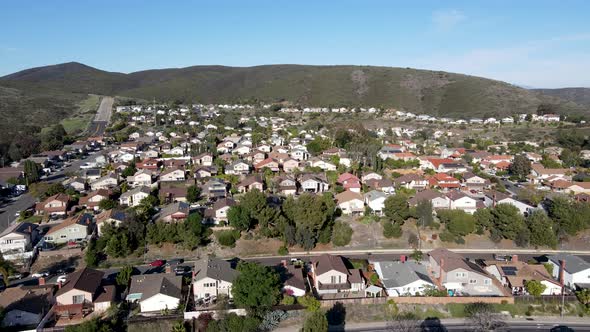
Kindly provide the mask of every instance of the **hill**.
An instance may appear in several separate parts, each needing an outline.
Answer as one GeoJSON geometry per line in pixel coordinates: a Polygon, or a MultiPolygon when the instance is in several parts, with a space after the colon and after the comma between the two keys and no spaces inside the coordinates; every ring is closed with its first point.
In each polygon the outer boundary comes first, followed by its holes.
{"type": "Polygon", "coordinates": [[[571,88],[549,89],[531,89],[534,91],[542,95],[551,96],[576,103],[581,105],[590,106],[590,88],[577,87],[579,88],[571,88]]]}
{"type": "Polygon", "coordinates": [[[288,101],[303,106],[367,106],[390,107],[413,112],[452,117],[500,116],[526,112],[534,112],[540,104],[550,102],[559,105],[559,110],[564,113],[584,112],[584,108],[557,98],[551,98],[507,83],[478,77],[444,72],[401,68],[364,66],[333,66],[271,65],[250,67],[200,66],[182,68],[140,71],[128,74],[108,72],[73,62],[64,64],[29,69],[0,78],[0,86],[21,90],[66,93],[116,95],[163,101],[178,100],[186,102],[217,103],[228,103],[256,100],[266,102],[288,101]]]}

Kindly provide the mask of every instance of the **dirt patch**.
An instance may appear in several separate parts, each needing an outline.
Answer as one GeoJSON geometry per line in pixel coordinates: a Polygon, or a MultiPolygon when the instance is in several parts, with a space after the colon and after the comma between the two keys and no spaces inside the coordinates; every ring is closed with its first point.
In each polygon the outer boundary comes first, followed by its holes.
{"type": "Polygon", "coordinates": [[[55,256],[37,257],[31,268],[31,271],[36,272],[45,270],[54,272],[55,270],[71,267],[77,269],[85,267],[86,265],[82,256],[83,255],[77,255],[75,256],[66,257],[62,256],[55,256]]]}

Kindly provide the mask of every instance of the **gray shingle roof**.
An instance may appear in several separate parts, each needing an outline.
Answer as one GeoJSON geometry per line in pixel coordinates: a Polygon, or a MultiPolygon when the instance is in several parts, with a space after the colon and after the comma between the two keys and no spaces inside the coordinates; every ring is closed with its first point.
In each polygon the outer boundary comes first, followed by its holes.
{"type": "Polygon", "coordinates": [[[142,275],[132,276],[129,294],[136,294],[141,293],[141,301],[148,299],[158,294],[163,294],[171,297],[181,299],[182,277],[169,274],[146,274],[142,275]]]}
{"type": "Polygon", "coordinates": [[[560,265],[560,261],[563,260],[565,261],[565,270],[569,273],[575,273],[590,269],[590,264],[578,256],[571,255],[567,254],[559,254],[555,255],[548,256],[548,259],[558,265],[560,265]]]}
{"type": "Polygon", "coordinates": [[[208,256],[195,262],[195,267],[194,271],[195,275],[194,279],[195,281],[200,280],[207,277],[217,280],[221,280],[233,283],[239,272],[231,267],[231,264],[227,261],[209,256],[208,256]]]}
{"type": "Polygon", "coordinates": [[[422,280],[426,282],[432,283],[432,280],[428,276],[426,269],[423,265],[412,262],[405,262],[405,263],[389,261],[385,261],[383,262],[378,262],[382,275],[380,276],[384,287],[388,288],[401,287],[419,280],[422,280]]]}

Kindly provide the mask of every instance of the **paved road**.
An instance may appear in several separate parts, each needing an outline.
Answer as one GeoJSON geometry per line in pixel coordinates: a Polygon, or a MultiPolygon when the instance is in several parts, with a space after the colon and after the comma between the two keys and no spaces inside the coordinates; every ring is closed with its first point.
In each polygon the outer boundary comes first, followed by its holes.
{"type": "MultiPolygon", "coordinates": [[[[416,321],[413,326],[412,323],[400,324],[393,324],[389,326],[387,322],[375,322],[353,323],[347,324],[343,327],[330,327],[329,331],[365,332],[408,331],[412,330],[423,331],[474,331],[476,327],[461,319],[445,319],[441,320],[435,319],[428,319],[424,321],[416,321]]],[[[566,331],[568,327],[573,331],[590,331],[590,322],[586,320],[571,317],[550,319],[552,318],[536,317],[538,318],[520,319],[506,318],[501,324],[504,326],[496,328],[496,331],[566,331]],[[561,327],[565,329],[558,329],[561,327]]],[[[277,329],[278,332],[284,332],[297,331],[298,327],[295,326],[277,329]]]]}
{"type": "Polygon", "coordinates": [[[103,97],[100,104],[95,117],[94,121],[107,122],[109,122],[112,114],[112,109],[114,102],[114,98],[110,97],[103,97]]]}

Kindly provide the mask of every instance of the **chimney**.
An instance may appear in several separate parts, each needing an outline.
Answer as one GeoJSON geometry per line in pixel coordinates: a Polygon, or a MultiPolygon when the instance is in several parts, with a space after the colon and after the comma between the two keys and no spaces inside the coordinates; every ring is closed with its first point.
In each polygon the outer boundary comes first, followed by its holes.
{"type": "Polygon", "coordinates": [[[494,192],[493,197],[492,207],[495,207],[496,205],[496,195],[494,192]]]}
{"type": "Polygon", "coordinates": [[[172,268],[168,263],[165,267],[165,273],[169,273],[168,274],[172,272],[172,268]]]}
{"type": "Polygon", "coordinates": [[[60,282],[62,281],[58,282],[57,286],[58,284],[58,289],[61,289],[62,287],[62,282],[60,282]]]}
{"type": "Polygon", "coordinates": [[[565,260],[560,260],[559,280],[560,283],[563,288],[565,284],[564,275],[566,264],[565,260]]]}
{"type": "Polygon", "coordinates": [[[518,257],[518,255],[514,254],[516,255],[512,255],[512,262],[519,262],[518,257]]]}
{"type": "Polygon", "coordinates": [[[287,267],[287,261],[285,260],[281,260],[281,264],[283,267],[287,267]]]}
{"type": "Polygon", "coordinates": [[[444,258],[442,258],[440,259],[439,272],[439,282],[441,285],[442,286],[443,281],[443,277],[444,269],[443,271],[444,265],[444,258]]]}
{"type": "Polygon", "coordinates": [[[44,277],[40,277],[39,279],[38,277],[38,282],[39,286],[44,286],[46,282],[44,277]]]}
{"type": "Polygon", "coordinates": [[[28,234],[29,233],[32,233],[32,227],[30,224],[27,229],[28,234]]]}
{"type": "Polygon", "coordinates": [[[407,259],[407,256],[405,255],[400,255],[400,259],[401,263],[405,263],[407,259]]]}

